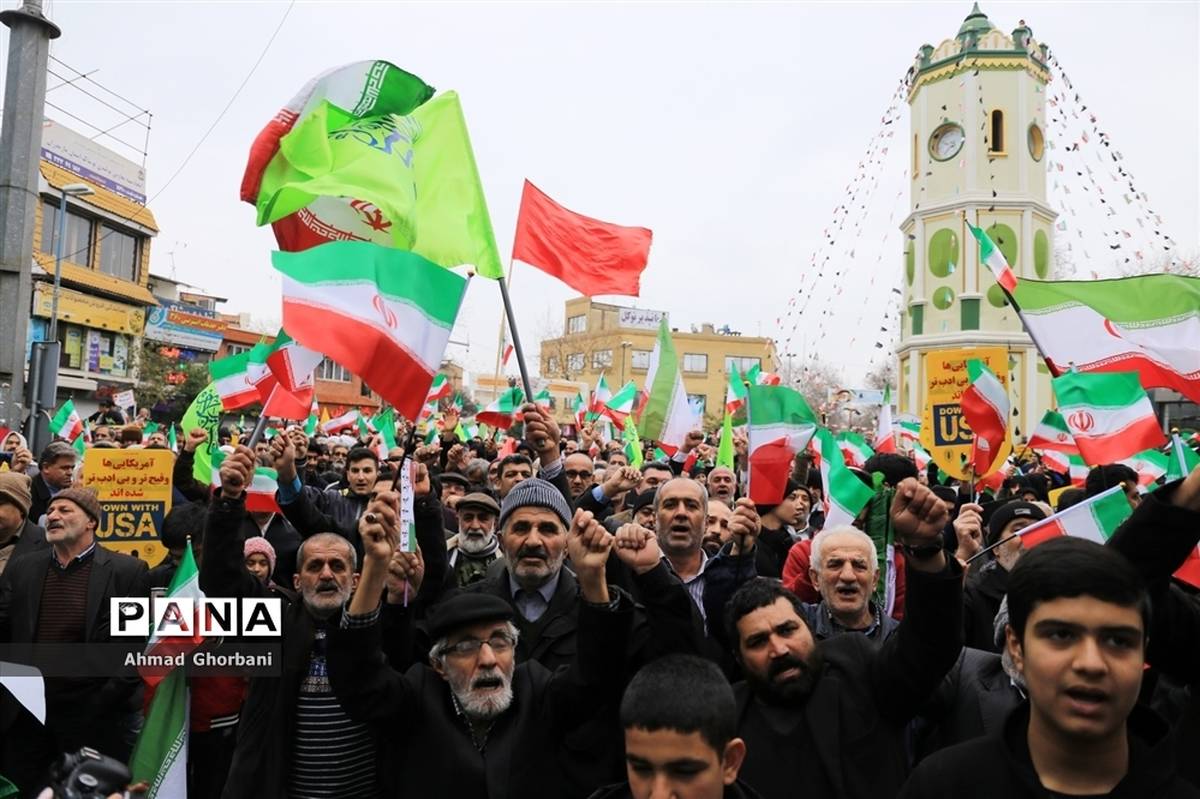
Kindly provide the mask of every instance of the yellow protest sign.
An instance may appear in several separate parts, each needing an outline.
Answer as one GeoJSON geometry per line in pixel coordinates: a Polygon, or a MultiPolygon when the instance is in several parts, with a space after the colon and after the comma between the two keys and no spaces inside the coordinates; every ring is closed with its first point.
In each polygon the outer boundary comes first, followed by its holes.
{"type": "Polygon", "coordinates": [[[167,552],[160,539],[164,519],[171,506],[173,454],[166,450],[130,449],[94,449],[87,449],[84,457],[83,484],[95,489],[104,512],[97,534],[98,542],[108,549],[140,558],[153,567],[165,557],[167,552]]]}
{"type": "MultiPolygon", "coordinates": [[[[923,354],[927,382],[926,401],[922,414],[921,442],[942,471],[958,479],[969,479],[969,472],[963,467],[970,458],[972,433],[962,414],[960,402],[963,392],[970,384],[966,364],[969,359],[980,359],[1007,388],[1008,384],[1008,353],[1004,347],[968,347],[962,348],[930,351],[923,354]]],[[[1012,451],[1010,436],[1005,441],[994,462],[1001,465],[1012,451]]]]}

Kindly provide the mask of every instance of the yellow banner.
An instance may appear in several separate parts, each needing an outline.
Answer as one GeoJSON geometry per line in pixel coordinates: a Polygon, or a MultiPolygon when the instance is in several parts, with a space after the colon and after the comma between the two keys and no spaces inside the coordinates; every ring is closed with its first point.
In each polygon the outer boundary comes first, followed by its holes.
{"type": "MultiPolygon", "coordinates": [[[[91,328],[140,336],[144,327],[144,310],[138,307],[101,299],[72,290],[60,287],[58,313],[60,320],[82,325],[91,328]]],[[[33,315],[47,318],[51,317],[53,288],[49,283],[37,281],[34,288],[33,315]]]]}
{"type": "MultiPolygon", "coordinates": [[[[931,351],[923,354],[927,383],[926,400],[922,418],[921,441],[941,470],[958,479],[969,479],[969,472],[964,466],[970,458],[972,439],[972,433],[963,416],[960,403],[963,392],[970,384],[966,364],[969,359],[979,359],[992,371],[1006,388],[1008,384],[1008,353],[1004,347],[969,347],[963,348],[931,351]]],[[[1002,464],[1012,451],[1011,438],[1007,437],[995,459],[994,464],[1002,464]]]]}
{"type": "Polygon", "coordinates": [[[153,567],[163,560],[167,552],[160,539],[164,519],[171,507],[173,455],[167,450],[88,449],[84,457],[83,482],[97,491],[104,515],[96,535],[99,543],[109,549],[138,557],[153,567]]]}

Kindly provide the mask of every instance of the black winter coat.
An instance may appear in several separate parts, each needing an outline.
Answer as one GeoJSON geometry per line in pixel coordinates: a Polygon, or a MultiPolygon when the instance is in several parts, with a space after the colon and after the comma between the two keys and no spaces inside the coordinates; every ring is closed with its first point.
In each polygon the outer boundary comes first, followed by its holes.
{"type": "MultiPolygon", "coordinates": [[[[215,496],[207,520],[204,557],[200,569],[200,586],[207,596],[236,597],[281,597],[283,601],[281,676],[252,678],[241,714],[235,750],[222,799],[284,799],[289,774],[296,702],[302,678],[307,674],[317,625],[329,623],[314,618],[306,609],[302,600],[267,588],[245,569],[243,551],[246,514],[244,499],[230,500],[215,496]]],[[[417,540],[426,556],[426,576],[440,581],[445,564],[440,521],[440,503],[418,500],[415,506],[417,540]]],[[[377,786],[383,796],[395,795],[388,758],[377,760],[377,786]]]]}
{"type": "Polygon", "coordinates": [[[767,799],[878,799],[895,796],[908,774],[905,728],[954,664],[961,648],[962,568],[951,557],[942,572],[932,574],[907,568],[907,612],[896,633],[881,645],[860,635],[839,635],[818,644],[825,662],[812,694],[798,712],[812,746],[794,752],[794,760],[783,769],[778,762],[763,759],[778,743],[773,733],[770,740],[761,740],[755,731],[769,729],[761,705],[745,682],[733,686],[738,710],[738,735],[746,740],[747,756],[740,777],[767,799]],[[810,783],[796,781],[796,775],[814,775],[810,783]]]}
{"type": "Polygon", "coordinates": [[[985,564],[982,568],[969,574],[964,587],[963,599],[964,607],[964,646],[989,652],[1000,652],[994,640],[994,621],[1007,590],[1009,572],[994,560],[985,564]]]}
{"type": "Polygon", "coordinates": [[[1003,669],[1000,655],[964,647],[958,660],[934,695],[924,707],[914,726],[916,732],[915,757],[917,761],[936,751],[986,735],[998,735],[1011,711],[1024,701],[1023,695],[1003,669]]]}
{"type": "Polygon", "coordinates": [[[356,720],[371,723],[387,733],[381,738],[381,750],[391,754],[381,759],[399,787],[385,796],[418,797],[486,797],[490,799],[561,799],[567,792],[563,763],[553,755],[565,735],[587,721],[602,707],[616,703],[623,687],[621,663],[634,610],[631,598],[624,594],[616,611],[582,605],[578,611],[579,649],[567,668],[551,671],[532,659],[515,665],[512,683],[513,702],[488,731],[482,753],[474,744],[467,724],[456,712],[447,682],[425,663],[416,664],[402,674],[390,668],[381,651],[380,625],[332,631],[327,662],[331,684],[346,711],[356,720]]]}

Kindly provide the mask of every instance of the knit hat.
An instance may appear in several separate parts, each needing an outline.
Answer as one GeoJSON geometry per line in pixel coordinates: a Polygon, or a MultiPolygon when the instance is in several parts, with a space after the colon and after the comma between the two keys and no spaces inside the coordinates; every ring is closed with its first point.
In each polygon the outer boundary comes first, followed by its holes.
{"type": "Polygon", "coordinates": [[[78,487],[71,487],[58,492],[51,499],[51,504],[58,500],[67,500],[75,504],[99,525],[102,517],[102,509],[95,492],[92,488],[78,487]]]}
{"type": "Polygon", "coordinates": [[[267,574],[273,574],[276,566],[276,553],[274,548],[264,537],[256,535],[247,538],[244,543],[244,558],[248,558],[252,554],[263,554],[267,559],[269,568],[267,574]]]}
{"type": "Polygon", "coordinates": [[[553,511],[568,528],[571,523],[571,510],[562,494],[553,484],[539,478],[531,478],[522,481],[510,490],[502,502],[500,515],[498,521],[498,527],[502,531],[508,518],[516,510],[527,507],[541,507],[553,511]]]}
{"type": "Polygon", "coordinates": [[[1022,501],[1012,501],[1004,504],[993,512],[988,523],[988,545],[995,543],[1006,526],[1015,519],[1026,518],[1036,521],[1046,518],[1044,511],[1035,504],[1022,501]]]}
{"type": "Polygon", "coordinates": [[[27,475],[17,472],[0,472],[0,497],[20,508],[23,516],[27,516],[32,503],[31,486],[31,480],[27,475]]]}

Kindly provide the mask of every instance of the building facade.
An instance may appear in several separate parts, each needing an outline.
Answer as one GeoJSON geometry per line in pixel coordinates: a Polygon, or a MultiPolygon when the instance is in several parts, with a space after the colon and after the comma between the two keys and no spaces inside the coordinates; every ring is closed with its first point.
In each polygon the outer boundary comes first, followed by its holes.
{"type": "MultiPolygon", "coordinates": [[[[585,296],[566,301],[562,336],[542,341],[539,356],[542,377],[553,381],[580,381],[593,388],[602,374],[614,392],[631,379],[642,388],[661,321],[666,313],[595,302],[585,296]]],[[[724,406],[730,369],[735,366],[742,374],[756,364],[765,372],[776,371],[774,342],[769,338],[745,336],[724,326],[718,329],[706,322],[689,331],[671,330],[686,390],[693,406],[703,412],[707,426],[719,423],[724,406]]]]}
{"type": "Polygon", "coordinates": [[[938,351],[955,348],[998,347],[1007,351],[1007,381],[1015,422],[1024,437],[1053,401],[1048,370],[999,286],[979,259],[979,248],[966,223],[984,229],[1000,249],[1019,278],[1048,278],[1052,270],[1055,213],[1046,201],[1046,87],[1051,78],[1044,46],[1037,43],[1023,21],[1009,34],[994,27],[976,4],[956,35],[937,46],[924,45],[910,73],[911,213],[900,226],[906,238],[903,256],[904,298],[898,355],[898,411],[919,416],[923,415],[931,370],[925,359],[938,351]]]}
{"type": "Polygon", "coordinates": [[[47,340],[51,325],[56,252],[61,249],[61,284],[58,297],[57,338],[61,344],[57,403],[71,397],[82,416],[96,410],[99,399],[133,387],[136,382],[136,358],[141,345],[147,309],[159,306],[148,288],[151,241],[159,230],[145,199],[145,174],[138,165],[49,119],[44,122],[39,184],[40,202],[35,212],[33,290],[29,342],[47,340]],[[92,190],[91,195],[64,198],[63,187],[82,183],[92,190]],[[65,213],[61,248],[58,239],[60,212],[65,213]]]}

